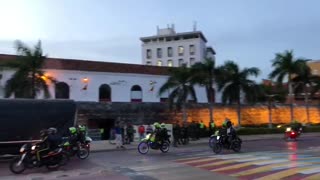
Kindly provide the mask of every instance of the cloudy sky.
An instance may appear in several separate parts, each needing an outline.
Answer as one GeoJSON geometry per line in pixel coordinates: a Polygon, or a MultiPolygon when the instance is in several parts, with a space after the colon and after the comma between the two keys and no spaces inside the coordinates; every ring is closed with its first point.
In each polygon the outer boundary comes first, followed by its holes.
{"type": "Polygon", "coordinates": [[[281,52],[287,49],[293,49],[296,56],[311,59],[320,59],[320,1],[316,0],[226,0],[222,1],[216,0],[199,0],[195,1],[181,0],[44,0],[0,0],[0,53],[16,54],[13,45],[14,40],[19,39],[29,44],[35,43],[38,39],[42,40],[44,51],[51,57],[74,58],[141,64],[141,53],[139,37],[155,35],[157,25],[164,27],[174,22],[177,32],[191,31],[195,20],[199,29],[204,33],[208,40],[208,44],[213,46],[217,53],[217,63],[221,64],[226,60],[230,59],[238,62],[241,67],[259,67],[262,71],[260,78],[266,78],[270,70],[270,62],[276,52],[281,52]]]}

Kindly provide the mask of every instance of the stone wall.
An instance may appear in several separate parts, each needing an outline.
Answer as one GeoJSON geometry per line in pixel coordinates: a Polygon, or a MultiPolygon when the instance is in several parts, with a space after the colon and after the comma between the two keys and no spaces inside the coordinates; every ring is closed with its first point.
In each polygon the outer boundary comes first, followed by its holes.
{"type": "MultiPolygon", "coordinates": [[[[134,124],[144,124],[156,122],[165,122],[170,123],[178,121],[182,123],[182,112],[174,111],[169,111],[168,105],[164,103],[106,103],[84,102],[77,102],[78,110],[78,123],[87,124],[88,120],[95,119],[102,119],[106,120],[111,119],[116,120],[120,119],[126,122],[130,122],[134,124]]],[[[242,125],[256,125],[269,123],[269,111],[267,106],[243,106],[241,110],[242,119],[241,122],[242,125]]],[[[223,105],[215,105],[213,113],[216,124],[220,125],[227,116],[237,126],[237,107],[232,105],[225,106],[223,105]]],[[[206,104],[189,104],[187,112],[188,114],[188,121],[202,121],[206,124],[209,124],[209,110],[206,104]]],[[[290,123],[290,106],[278,106],[272,108],[272,122],[276,124],[285,123],[290,123]]],[[[302,106],[294,106],[294,118],[305,123],[307,123],[306,107],[302,106]]],[[[311,106],[309,109],[311,123],[320,123],[320,108],[317,106],[311,106]]]]}

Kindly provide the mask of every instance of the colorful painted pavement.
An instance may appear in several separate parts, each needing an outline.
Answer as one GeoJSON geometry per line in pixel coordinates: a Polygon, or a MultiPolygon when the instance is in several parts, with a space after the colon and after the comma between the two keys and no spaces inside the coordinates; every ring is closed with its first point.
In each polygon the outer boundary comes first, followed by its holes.
{"type": "Polygon", "coordinates": [[[295,180],[320,180],[320,147],[300,151],[278,152],[271,151],[252,153],[226,154],[222,155],[207,155],[201,154],[176,160],[175,162],[222,174],[235,177],[239,179],[248,180],[256,179],[259,180],[272,180],[276,179],[295,180]]]}

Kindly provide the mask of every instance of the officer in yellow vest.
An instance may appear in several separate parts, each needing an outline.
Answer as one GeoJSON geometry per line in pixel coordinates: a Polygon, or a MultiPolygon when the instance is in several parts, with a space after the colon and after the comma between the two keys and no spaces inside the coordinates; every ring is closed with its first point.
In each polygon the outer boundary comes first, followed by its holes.
{"type": "Polygon", "coordinates": [[[199,125],[200,125],[200,136],[202,136],[203,137],[205,133],[205,126],[202,120],[199,125]]]}
{"type": "Polygon", "coordinates": [[[215,125],[214,121],[212,121],[209,123],[210,133],[212,133],[212,135],[215,131],[215,125]]]}

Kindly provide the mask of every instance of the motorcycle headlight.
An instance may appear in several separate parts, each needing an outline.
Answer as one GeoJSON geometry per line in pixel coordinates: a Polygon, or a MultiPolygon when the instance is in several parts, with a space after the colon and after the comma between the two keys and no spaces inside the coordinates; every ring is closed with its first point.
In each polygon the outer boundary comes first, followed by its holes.
{"type": "Polygon", "coordinates": [[[25,147],[21,147],[20,149],[20,153],[23,153],[25,151],[25,147]]]}
{"type": "Polygon", "coordinates": [[[221,139],[220,138],[220,136],[217,136],[217,140],[221,139]]]}
{"type": "Polygon", "coordinates": [[[36,148],[36,146],[34,144],[31,148],[31,150],[35,150],[36,148]]]}

